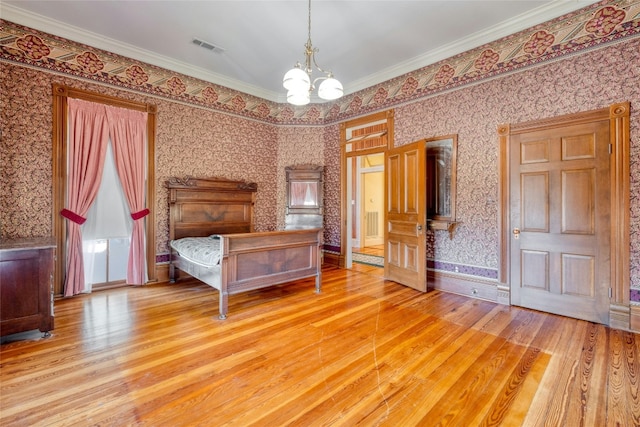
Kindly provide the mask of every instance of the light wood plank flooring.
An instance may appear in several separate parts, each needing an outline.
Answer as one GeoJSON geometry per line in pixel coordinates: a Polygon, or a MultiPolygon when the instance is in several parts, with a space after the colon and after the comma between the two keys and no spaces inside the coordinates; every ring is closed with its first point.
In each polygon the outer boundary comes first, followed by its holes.
{"type": "Polygon", "coordinates": [[[424,294],[382,279],[379,269],[347,270],[329,267],[324,270],[322,294],[315,294],[312,279],[230,297],[228,320],[217,320],[217,291],[196,281],[108,290],[55,302],[55,329],[51,338],[9,342],[0,346],[0,425],[5,426],[422,426],[544,425],[561,426],[640,426],[640,336],[590,323],[435,291],[424,294]]]}
{"type": "Polygon", "coordinates": [[[384,245],[371,245],[373,246],[369,246],[360,248],[353,248],[352,251],[358,253],[369,255],[380,256],[384,256],[384,245]]]}

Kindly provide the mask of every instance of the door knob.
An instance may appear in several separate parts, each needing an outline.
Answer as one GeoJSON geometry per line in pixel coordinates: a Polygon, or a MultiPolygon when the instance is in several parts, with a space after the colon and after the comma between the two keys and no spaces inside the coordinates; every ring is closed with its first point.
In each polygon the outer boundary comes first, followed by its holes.
{"type": "Polygon", "coordinates": [[[512,232],[514,236],[515,239],[519,239],[520,233],[521,232],[519,228],[514,228],[512,232]]]}

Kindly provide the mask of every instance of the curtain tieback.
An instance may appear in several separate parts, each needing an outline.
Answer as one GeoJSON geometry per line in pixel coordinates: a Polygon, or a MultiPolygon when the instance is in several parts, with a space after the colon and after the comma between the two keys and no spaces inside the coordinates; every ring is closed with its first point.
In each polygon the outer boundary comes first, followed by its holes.
{"type": "Polygon", "coordinates": [[[82,225],[86,220],[87,219],[83,217],[74,212],[71,211],[65,208],[60,212],[61,216],[62,216],[77,224],[82,225]]]}
{"type": "Polygon", "coordinates": [[[149,215],[150,211],[146,208],[142,210],[131,214],[131,216],[134,221],[145,217],[145,216],[149,215]]]}

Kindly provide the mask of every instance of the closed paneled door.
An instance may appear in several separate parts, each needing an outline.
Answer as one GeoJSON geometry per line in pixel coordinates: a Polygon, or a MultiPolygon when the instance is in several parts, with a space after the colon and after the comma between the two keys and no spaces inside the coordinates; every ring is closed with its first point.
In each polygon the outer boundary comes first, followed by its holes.
{"type": "Polygon", "coordinates": [[[610,169],[609,122],[605,120],[519,134],[511,137],[510,177],[511,225],[511,304],[605,324],[609,324],[610,252],[610,169]]]}

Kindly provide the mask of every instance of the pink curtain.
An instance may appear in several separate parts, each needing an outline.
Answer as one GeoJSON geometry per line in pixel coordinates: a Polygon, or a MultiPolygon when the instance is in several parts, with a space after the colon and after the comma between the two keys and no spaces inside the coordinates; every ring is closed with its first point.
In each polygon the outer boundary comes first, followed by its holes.
{"type": "Polygon", "coordinates": [[[68,98],[69,116],[69,130],[67,206],[60,214],[68,219],[67,228],[67,249],[65,291],[65,296],[70,296],[83,292],[85,286],[82,247],[81,225],[85,220],[85,216],[89,208],[94,201],[99,188],[103,170],[105,153],[108,141],[108,129],[104,105],[68,98]]]}
{"type": "Polygon", "coordinates": [[[134,221],[128,260],[127,279],[128,284],[140,285],[145,283],[147,278],[146,267],[144,223],[143,218],[149,214],[149,209],[145,208],[145,197],[146,133],[147,113],[120,108],[108,106],[106,108],[115,162],[119,177],[134,221]]]}

